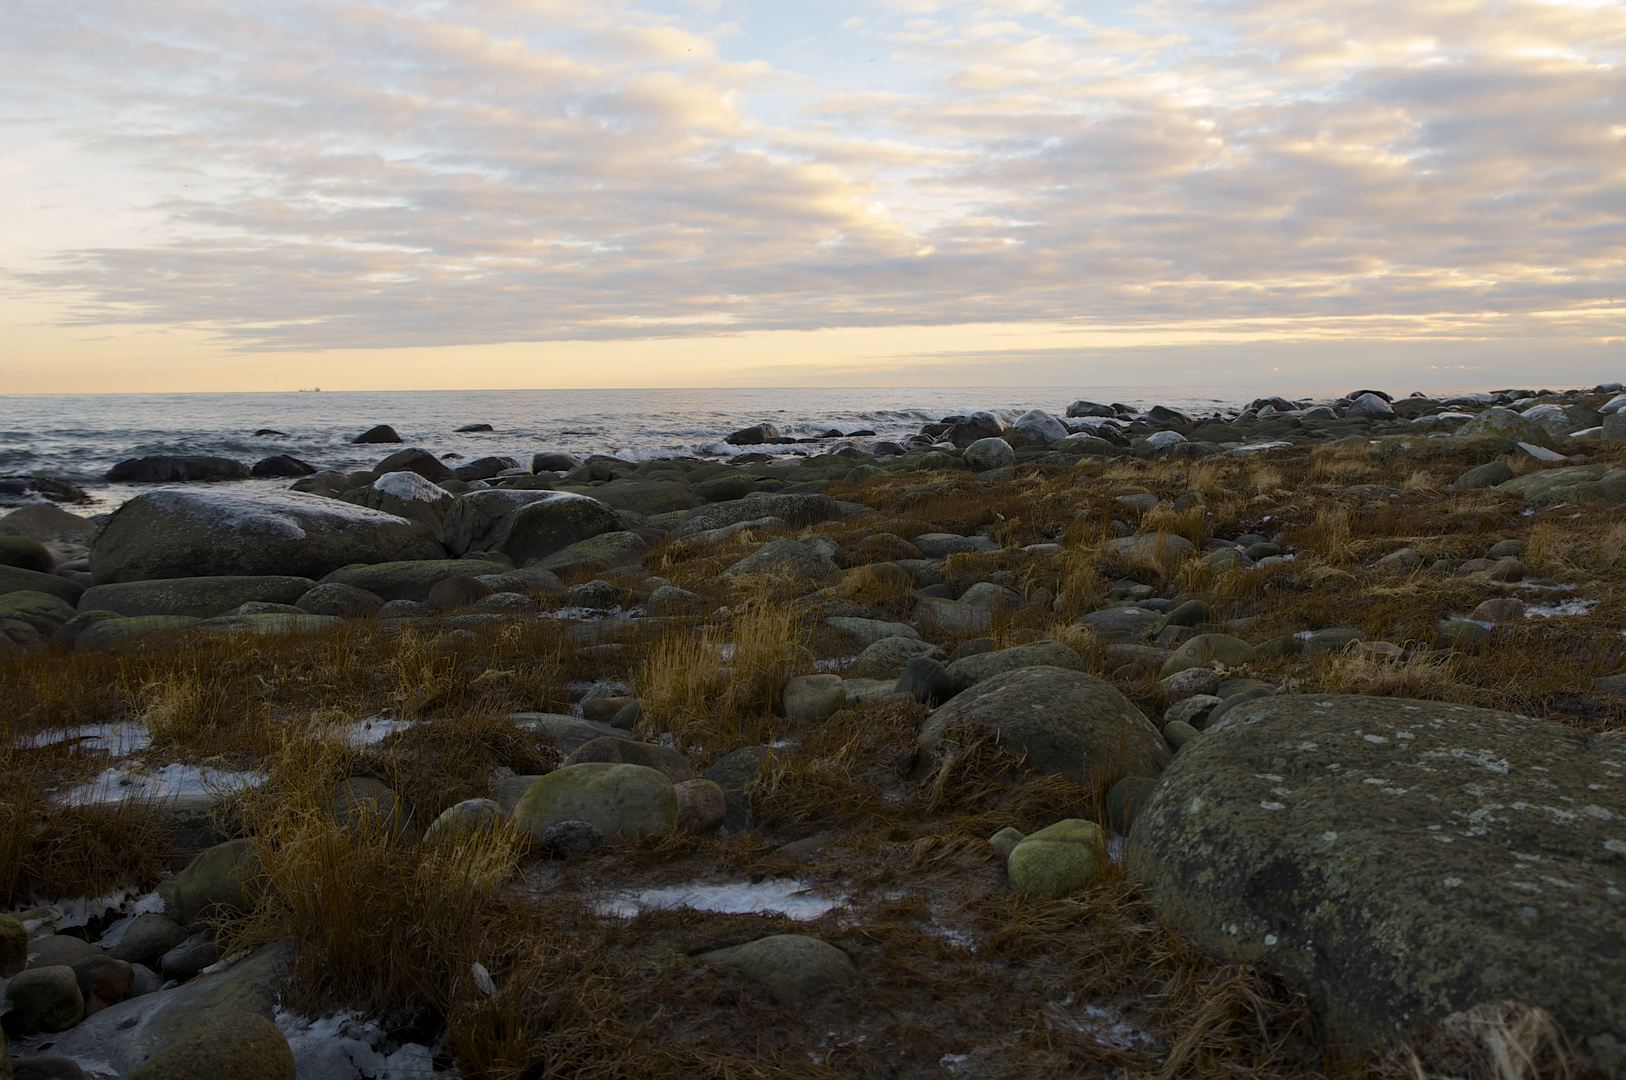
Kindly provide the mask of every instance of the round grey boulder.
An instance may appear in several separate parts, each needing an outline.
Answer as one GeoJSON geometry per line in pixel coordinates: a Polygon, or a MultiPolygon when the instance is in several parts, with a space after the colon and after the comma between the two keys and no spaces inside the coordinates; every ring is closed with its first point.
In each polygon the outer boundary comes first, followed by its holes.
{"type": "Polygon", "coordinates": [[[793,1002],[807,1000],[834,988],[851,982],[855,974],[852,962],[843,951],[817,938],[805,935],[775,935],[745,944],[702,954],[702,958],[716,964],[736,969],[768,987],[778,997],[793,1002]]]}
{"type": "Polygon", "coordinates": [[[788,679],[782,690],[783,711],[787,718],[804,722],[822,722],[842,709],[846,703],[846,691],[841,677],[833,674],[815,674],[788,679]]]}
{"type": "Polygon", "coordinates": [[[457,843],[483,830],[489,830],[502,815],[501,809],[495,800],[476,798],[462,801],[449,807],[436,818],[425,832],[423,842],[426,847],[457,843]]]}
{"type": "Polygon", "coordinates": [[[993,437],[985,437],[970,443],[963,451],[963,459],[975,472],[983,472],[1015,465],[1015,453],[1010,443],[1003,438],[993,437]]]}
{"type": "Polygon", "coordinates": [[[535,838],[535,845],[542,852],[556,858],[567,858],[587,854],[603,843],[605,838],[602,832],[589,822],[574,820],[568,820],[551,824],[535,838]]]}
{"type": "Polygon", "coordinates": [[[164,954],[187,938],[187,931],[175,922],[159,913],[143,913],[131,922],[115,946],[109,950],[108,956],[131,963],[155,968],[164,954]]]}
{"type": "Polygon", "coordinates": [[[376,594],[362,588],[337,582],[330,582],[314,586],[293,602],[296,607],[311,614],[352,618],[371,618],[377,616],[385,601],[376,594]]]}
{"type": "Polygon", "coordinates": [[[1079,782],[1088,782],[1095,768],[1119,766],[1130,775],[1157,775],[1170,753],[1158,729],[1110,683],[1080,671],[1039,665],[998,674],[961,693],[928,716],[917,738],[923,749],[934,750],[951,724],[969,724],[994,730],[1008,746],[1027,755],[1028,765],[1038,771],[1059,772],[1079,782]]]}
{"type": "Polygon", "coordinates": [[[946,659],[946,655],[940,648],[918,638],[893,636],[883,638],[868,645],[859,653],[852,666],[852,675],[856,677],[881,678],[897,675],[907,663],[921,656],[940,661],[946,659]]]}
{"type": "Polygon", "coordinates": [[[659,770],[638,765],[602,762],[591,762],[562,767],[538,779],[519,801],[514,814],[516,822],[538,840],[549,827],[563,821],[586,821],[607,838],[661,832],[675,828],[678,817],[678,802],[673,782],[659,770]]]}
{"type": "Polygon", "coordinates": [[[73,968],[66,965],[53,965],[28,969],[13,977],[6,987],[5,996],[9,1009],[0,1020],[8,1033],[21,1036],[64,1031],[77,1025],[84,1017],[84,1000],[73,968]]]}
{"type": "Polygon", "coordinates": [[[1129,869],[1141,877],[1158,912],[1222,963],[1257,963],[1283,970],[1298,983],[1326,1024],[1353,1050],[1416,1032],[1478,1002],[1515,998],[1553,1013],[1573,1041],[1607,1070],[1626,1067],[1626,951],[1626,789],[1618,779],[1626,764],[1619,741],[1596,742],[1564,723],[1433,701],[1316,694],[1264,697],[1235,707],[1174,759],[1134,825],[1128,848],[1129,869]]]}

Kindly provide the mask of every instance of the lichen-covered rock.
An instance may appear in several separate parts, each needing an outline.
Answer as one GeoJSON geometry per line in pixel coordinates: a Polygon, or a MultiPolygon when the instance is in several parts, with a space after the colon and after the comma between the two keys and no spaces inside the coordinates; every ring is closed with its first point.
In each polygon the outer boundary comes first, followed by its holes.
{"type": "Polygon", "coordinates": [[[673,537],[686,537],[743,522],[770,517],[781,519],[793,528],[802,528],[823,521],[841,518],[841,510],[835,500],[825,495],[813,493],[770,494],[759,493],[735,501],[710,504],[685,513],[669,530],[673,537]]]}
{"type": "Polygon", "coordinates": [[[19,1035],[62,1032],[77,1025],[84,1017],[84,1001],[73,967],[61,964],[29,968],[13,977],[6,986],[5,997],[9,1009],[0,1020],[9,1034],[19,1035]]]}
{"type": "Polygon", "coordinates": [[[370,484],[343,494],[339,498],[350,504],[369,508],[417,522],[439,541],[442,537],[443,518],[454,502],[453,494],[414,470],[386,471],[370,484]]]}
{"type": "Polygon", "coordinates": [[[1594,742],[1565,724],[1439,702],[1340,695],[1283,695],[1238,705],[1175,758],[1140,814],[1129,840],[1129,868],[1143,879],[1158,910],[1225,963],[1262,962],[1292,974],[1337,1037],[1357,1046],[1408,1034],[1479,1002],[1512,997],[1552,1012],[1576,1042],[1608,1069],[1626,1064],[1626,949],[1626,785],[1626,749],[1618,742],[1594,742]]]}
{"type": "Polygon", "coordinates": [[[18,591],[0,594],[0,620],[14,620],[30,626],[43,638],[49,638],[76,615],[75,607],[59,597],[45,592],[18,591]]]}
{"type": "Polygon", "coordinates": [[[420,524],[396,516],[314,495],[294,492],[162,489],[139,495],[116,510],[99,531],[90,553],[90,570],[98,584],[166,578],[247,575],[288,575],[316,579],[346,564],[441,557],[440,541],[420,524]]]}
{"type": "Polygon", "coordinates": [[[384,601],[403,600],[426,603],[435,585],[447,578],[469,576],[483,568],[477,563],[460,559],[422,559],[347,566],[333,571],[322,579],[321,585],[338,584],[346,585],[371,593],[384,601]]]}
{"type": "Polygon", "coordinates": [[[215,908],[240,911],[249,910],[252,886],[259,873],[259,863],[251,840],[241,838],[211,847],[200,853],[179,873],[163,882],[158,891],[164,902],[166,916],[185,929],[193,929],[215,908]]]}
{"type": "Polygon", "coordinates": [[[987,437],[973,442],[965,447],[962,458],[975,472],[984,472],[1013,465],[1015,461],[1015,455],[1011,444],[1004,439],[996,437],[987,437]]]}
{"type": "Polygon", "coordinates": [[[1082,671],[1083,665],[1078,656],[1072,649],[1058,641],[1047,640],[990,651],[959,658],[946,666],[957,694],[998,674],[1027,667],[1041,666],[1082,671]]]}
{"type": "Polygon", "coordinates": [[[745,944],[702,954],[702,959],[739,970],[771,989],[778,996],[792,1002],[807,1000],[833,988],[851,982],[855,974],[852,962],[844,952],[824,941],[807,935],[775,935],[745,944]]]}
{"type": "Polygon", "coordinates": [[[24,591],[44,593],[57,597],[70,605],[75,605],[85,589],[83,585],[59,575],[21,568],[0,565],[0,595],[24,591]]]}
{"type": "Polygon", "coordinates": [[[587,821],[607,837],[662,832],[677,826],[678,804],[673,782],[659,770],[637,765],[593,762],[563,767],[539,778],[523,796],[515,810],[515,821],[537,838],[552,824],[572,820],[587,821]]]}
{"type": "Polygon", "coordinates": [[[137,1069],[129,1074],[127,1080],[220,1080],[226,1076],[236,1080],[295,1080],[296,1064],[286,1038],[274,1022],[253,1013],[243,1012],[226,1016],[213,1023],[197,1025],[170,1042],[163,1045],[137,1069]]]}
{"type": "Polygon", "coordinates": [[[293,603],[296,607],[311,614],[350,618],[370,618],[376,616],[385,601],[376,594],[356,586],[335,582],[315,585],[293,603]]]}
{"type": "Polygon", "coordinates": [[[787,718],[804,722],[819,722],[833,715],[845,706],[846,693],[842,678],[833,674],[815,674],[788,679],[782,691],[783,712],[787,718]]]}
{"type": "Polygon", "coordinates": [[[214,576],[135,581],[93,586],[79,599],[79,611],[106,610],[125,616],[174,615],[208,618],[224,615],[249,602],[293,604],[316,585],[309,577],[266,575],[262,576],[214,576]]]}
{"type": "Polygon", "coordinates": [[[921,657],[928,657],[940,661],[946,659],[946,654],[939,648],[916,637],[891,636],[880,639],[868,645],[859,653],[852,666],[852,673],[858,677],[877,678],[896,677],[907,663],[921,657]]]}
{"type": "Polygon", "coordinates": [[[1221,634],[1203,634],[1190,638],[1171,653],[1165,660],[1160,671],[1161,677],[1165,678],[1194,667],[1206,666],[1216,661],[1227,666],[1233,666],[1254,659],[1256,653],[1247,643],[1233,636],[1221,634]]]}
{"type": "Polygon", "coordinates": [[[588,741],[569,754],[563,763],[567,766],[592,762],[640,765],[660,771],[676,784],[693,779],[696,775],[688,760],[676,750],[657,744],[606,736],[588,741]]]}
{"type": "Polygon", "coordinates": [[[1029,767],[1038,771],[1058,772],[1085,783],[1096,766],[1120,765],[1129,775],[1157,776],[1170,753],[1158,729],[1110,683],[1079,671],[1047,666],[1021,668],[993,676],[954,697],[929,715],[918,736],[919,745],[928,750],[936,748],[951,724],[970,724],[993,729],[1010,748],[1026,753],[1029,767]]]}
{"type": "Polygon", "coordinates": [[[115,959],[154,968],[164,954],[187,938],[187,931],[171,919],[160,913],[143,913],[133,920],[115,946],[109,950],[109,955],[115,959]]]}
{"type": "Polygon", "coordinates": [[[1498,407],[1493,407],[1483,411],[1472,420],[1466,422],[1454,432],[1454,438],[1495,437],[1508,438],[1532,442],[1543,446],[1550,445],[1550,436],[1540,425],[1511,410],[1498,407]]]}
{"type": "Polygon", "coordinates": [[[580,570],[601,571],[639,564],[649,548],[648,542],[639,533],[626,530],[617,530],[599,534],[571,544],[539,560],[532,566],[556,574],[568,574],[580,570]]]}
{"type": "Polygon", "coordinates": [[[1107,541],[1107,549],[1115,557],[1132,561],[1165,564],[1183,558],[1194,550],[1192,543],[1184,537],[1176,534],[1159,532],[1135,535],[1107,541]]]}
{"type": "Polygon", "coordinates": [[[726,580],[755,576],[790,577],[817,580],[837,572],[839,568],[831,557],[833,546],[826,538],[818,537],[801,540],[786,537],[770,541],[725,570],[722,575],[726,580]]]}
{"type": "Polygon", "coordinates": [[[514,511],[506,521],[506,534],[493,547],[508,556],[518,567],[534,560],[542,560],[573,545],[605,533],[626,531],[626,524],[619,514],[603,503],[583,495],[565,492],[546,492],[548,498],[532,501],[514,511]]]}
{"type": "Polygon", "coordinates": [[[1082,819],[1065,819],[1025,837],[1011,849],[1007,858],[1007,873],[1013,889],[1051,898],[1061,898],[1080,892],[1094,882],[1105,859],[1105,838],[1099,825],[1082,819]]]}

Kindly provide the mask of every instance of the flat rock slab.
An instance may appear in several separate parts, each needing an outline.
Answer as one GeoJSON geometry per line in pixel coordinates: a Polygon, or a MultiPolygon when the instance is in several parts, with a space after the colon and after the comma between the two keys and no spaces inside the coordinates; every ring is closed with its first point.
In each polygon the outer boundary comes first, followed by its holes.
{"type": "Polygon", "coordinates": [[[1175,757],[1141,811],[1129,841],[1129,867],[1143,879],[1158,910],[1225,963],[1263,962],[1298,979],[1335,1040],[1362,1047],[1405,1035],[1476,1004],[1514,998],[1546,1009],[1607,1070],[1626,1063],[1626,780],[1626,740],[1592,740],[1560,723],[1444,703],[1349,695],[1283,695],[1242,703],[1175,757]]]}

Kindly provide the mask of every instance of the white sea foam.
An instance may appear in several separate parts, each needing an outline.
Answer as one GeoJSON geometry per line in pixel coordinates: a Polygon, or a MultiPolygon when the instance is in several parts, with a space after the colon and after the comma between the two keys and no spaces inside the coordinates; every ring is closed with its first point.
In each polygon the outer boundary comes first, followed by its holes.
{"type": "Polygon", "coordinates": [[[669,910],[683,908],[727,914],[766,913],[781,914],[798,922],[815,919],[846,903],[846,894],[826,895],[811,891],[810,887],[793,879],[772,879],[756,883],[744,882],[722,883],[694,882],[651,889],[622,891],[606,897],[596,906],[599,913],[629,918],[645,910],[669,910]]]}

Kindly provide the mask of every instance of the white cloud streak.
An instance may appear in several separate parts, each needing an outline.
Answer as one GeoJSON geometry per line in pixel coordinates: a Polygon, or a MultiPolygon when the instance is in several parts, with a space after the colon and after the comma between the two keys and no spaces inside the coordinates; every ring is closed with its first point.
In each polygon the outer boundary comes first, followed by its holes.
{"type": "MultiPolygon", "coordinates": [[[[875,35],[890,71],[918,73],[918,90],[831,86],[751,57],[728,59],[728,35],[703,22],[717,5],[687,4],[681,16],[571,0],[425,3],[19,0],[0,11],[0,81],[15,130],[74,145],[128,183],[149,225],[111,245],[55,247],[12,274],[15,287],[64,291],[80,322],[204,326],[244,349],[308,349],[703,334],[734,330],[1016,321],[1170,324],[1239,320],[1358,321],[1404,337],[1482,333],[1497,320],[1560,319],[1618,336],[1626,278],[1626,14],[1618,6],[1270,0],[1218,5],[1159,0],[1128,26],[1097,26],[1057,0],[899,4],[892,23],[871,17],[846,32],[875,35]],[[790,97],[796,119],[768,121],[762,103],[790,97]]],[[[32,160],[0,145],[0,162],[32,160]]]]}

